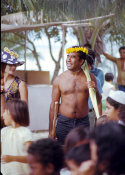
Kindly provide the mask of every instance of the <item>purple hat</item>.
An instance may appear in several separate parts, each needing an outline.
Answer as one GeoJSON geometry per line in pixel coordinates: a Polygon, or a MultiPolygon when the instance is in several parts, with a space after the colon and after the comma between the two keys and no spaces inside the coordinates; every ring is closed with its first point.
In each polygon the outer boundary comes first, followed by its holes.
{"type": "Polygon", "coordinates": [[[15,52],[16,51],[10,50],[6,47],[5,46],[4,51],[1,52],[1,62],[4,63],[13,65],[14,64],[18,66],[25,64],[24,63],[24,61],[19,61],[16,59],[20,56],[15,52]]]}

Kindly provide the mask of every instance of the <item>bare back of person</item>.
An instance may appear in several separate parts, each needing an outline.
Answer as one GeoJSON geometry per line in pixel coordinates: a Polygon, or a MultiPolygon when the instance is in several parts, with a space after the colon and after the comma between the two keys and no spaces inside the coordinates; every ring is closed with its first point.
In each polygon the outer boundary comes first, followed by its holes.
{"type": "Polygon", "coordinates": [[[86,82],[87,82],[84,72],[82,70],[79,72],[72,72],[68,70],[67,70],[58,77],[59,81],[59,87],[61,95],[61,103],[59,107],[59,112],[60,114],[65,116],[69,118],[79,118],[87,116],[88,112],[88,100],[89,94],[88,87],[86,82]]]}

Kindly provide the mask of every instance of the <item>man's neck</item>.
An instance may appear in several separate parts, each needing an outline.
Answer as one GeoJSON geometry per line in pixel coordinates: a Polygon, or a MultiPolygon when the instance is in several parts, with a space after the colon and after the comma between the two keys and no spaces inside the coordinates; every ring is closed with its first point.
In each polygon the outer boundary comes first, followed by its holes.
{"type": "Polygon", "coordinates": [[[84,71],[80,68],[79,70],[69,70],[69,72],[73,75],[78,75],[82,72],[84,71]]]}

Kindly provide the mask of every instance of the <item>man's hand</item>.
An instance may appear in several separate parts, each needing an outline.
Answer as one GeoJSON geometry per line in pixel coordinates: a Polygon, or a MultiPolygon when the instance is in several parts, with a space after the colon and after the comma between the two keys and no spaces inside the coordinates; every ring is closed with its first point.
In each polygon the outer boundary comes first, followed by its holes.
{"type": "Polygon", "coordinates": [[[57,137],[55,135],[54,138],[50,132],[48,137],[56,140],[57,142],[57,137]]]}
{"type": "Polygon", "coordinates": [[[13,161],[13,156],[9,155],[3,155],[1,158],[1,162],[4,163],[8,163],[13,161]]]}
{"type": "Polygon", "coordinates": [[[94,88],[96,92],[98,91],[96,83],[93,81],[88,81],[87,84],[88,88],[94,88]]]}

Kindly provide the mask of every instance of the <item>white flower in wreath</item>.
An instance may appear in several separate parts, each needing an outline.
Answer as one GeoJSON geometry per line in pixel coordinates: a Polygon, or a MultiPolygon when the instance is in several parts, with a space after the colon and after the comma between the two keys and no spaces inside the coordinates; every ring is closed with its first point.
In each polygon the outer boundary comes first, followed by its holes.
{"type": "Polygon", "coordinates": [[[6,59],[7,57],[7,55],[5,53],[3,56],[3,59],[6,59]]]}

